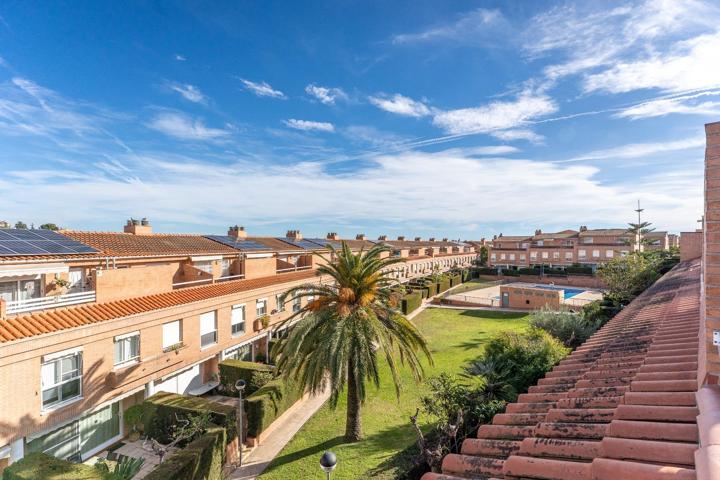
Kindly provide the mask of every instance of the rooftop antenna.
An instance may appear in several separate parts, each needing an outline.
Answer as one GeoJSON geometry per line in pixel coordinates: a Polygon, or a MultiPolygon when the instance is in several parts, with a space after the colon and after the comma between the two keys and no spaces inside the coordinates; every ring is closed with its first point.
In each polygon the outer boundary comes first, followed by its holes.
{"type": "Polygon", "coordinates": [[[637,205],[637,209],[635,209],[638,215],[638,228],[636,236],[636,251],[642,251],[642,242],[641,213],[645,210],[640,206],[640,201],[638,198],[637,205]]]}

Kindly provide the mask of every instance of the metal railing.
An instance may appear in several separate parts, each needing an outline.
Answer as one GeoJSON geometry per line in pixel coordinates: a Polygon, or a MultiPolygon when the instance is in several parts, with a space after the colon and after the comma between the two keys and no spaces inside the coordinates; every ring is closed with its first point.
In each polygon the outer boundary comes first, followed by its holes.
{"type": "Polygon", "coordinates": [[[298,266],[280,269],[277,269],[276,272],[279,273],[297,271],[307,270],[313,268],[311,267],[313,266],[310,265],[306,266],[298,266]]]}
{"type": "Polygon", "coordinates": [[[220,277],[216,279],[210,278],[206,278],[198,280],[174,283],[172,284],[173,288],[187,286],[205,284],[210,284],[219,282],[239,279],[243,279],[245,276],[243,273],[238,275],[232,275],[228,276],[220,277]]]}
{"type": "Polygon", "coordinates": [[[95,302],[96,298],[96,291],[86,291],[80,292],[64,294],[53,296],[26,299],[7,302],[6,314],[16,314],[33,311],[68,306],[78,304],[95,302]]]}

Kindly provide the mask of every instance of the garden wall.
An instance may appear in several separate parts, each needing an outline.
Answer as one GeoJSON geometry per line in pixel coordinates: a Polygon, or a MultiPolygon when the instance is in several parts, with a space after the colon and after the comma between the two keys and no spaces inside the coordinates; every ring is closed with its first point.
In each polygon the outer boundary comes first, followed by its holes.
{"type": "Polygon", "coordinates": [[[502,280],[506,282],[521,282],[547,284],[551,283],[564,286],[580,287],[584,288],[601,289],[606,288],[600,277],[594,276],[575,275],[561,276],[543,276],[543,277],[531,275],[508,276],[502,275],[480,275],[478,279],[489,281],[493,281],[502,280]]]}

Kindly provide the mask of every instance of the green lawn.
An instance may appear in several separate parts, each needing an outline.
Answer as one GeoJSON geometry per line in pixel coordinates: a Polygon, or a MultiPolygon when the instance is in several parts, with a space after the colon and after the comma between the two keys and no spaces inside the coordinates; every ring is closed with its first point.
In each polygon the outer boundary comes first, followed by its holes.
{"type": "MultiPolygon", "coordinates": [[[[414,414],[424,387],[414,383],[409,372],[403,371],[404,388],[398,403],[387,366],[383,365],[381,372],[382,380],[379,390],[372,389],[362,411],[365,440],[352,444],[343,443],[345,419],[345,403],[344,397],[335,411],[326,405],[317,412],[273,461],[268,469],[260,478],[264,480],[319,479],[324,478],[318,464],[319,458],[324,450],[333,450],[338,455],[338,465],[332,476],[333,480],[350,479],[394,479],[397,472],[404,470],[404,465],[392,464],[393,456],[416,441],[416,436],[409,422],[409,416],[414,414]]],[[[427,370],[427,375],[431,376],[443,372],[459,372],[466,362],[477,357],[482,351],[484,342],[495,333],[506,330],[522,330],[527,324],[527,315],[520,313],[439,309],[430,308],[418,315],[414,320],[427,339],[433,353],[435,365],[427,370]]]]}

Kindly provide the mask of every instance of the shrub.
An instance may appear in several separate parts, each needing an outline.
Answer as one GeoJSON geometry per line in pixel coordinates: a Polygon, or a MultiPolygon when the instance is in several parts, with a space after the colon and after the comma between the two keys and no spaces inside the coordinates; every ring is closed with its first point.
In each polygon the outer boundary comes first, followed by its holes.
{"type": "Polygon", "coordinates": [[[479,268],[475,268],[472,270],[478,274],[476,275],[498,275],[498,272],[496,268],[485,267],[481,267],[479,268]]]}
{"type": "Polygon", "coordinates": [[[227,441],[225,428],[217,426],[208,429],[206,433],[191,442],[184,448],[169,456],[146,476],[144,480],[223,480],[223,471],[225,448],[227,441]]]}
{"type": "Polygon", "coordinates": [[[252,394],[256,389],[253,389],[250,384],[255,373],[259,371],[264,372],[275,372],[275,367],[260,363],[250,362],[232,359],[227,359],[219,362],[219,372],[220,382],[223,392],[228,395],[233,396],[238,395],[234,384],[240,379],[245,380],[247,385],[245,392],[248,395],[252,394]]]}
{"type": "Polygon", "coordinates": [[[137,404],[132,406],[125,410],[123,417],[124,423],[131,431],[136,432],[143,422],[144,410],[143,404],[137,404]]]}
{"type": "Polygon", "coordinates": [[[462,277],[462,281],[463,283],[468,281],[471,277],[471,273],[469,269],[463,269],[461,273],[462,277]]]}
{"type": "Polygon", "coordinates": [[[285,382],[281,379],[276,379],[269,382],[246,399],[245,408],[247,416],[247,436],[256,437],[271,425],[274,420],[278,417],[297,401],[302,396],[302,392],[293,384],[285,382]]]}
{"type": "Polygon", "coordinates": [[[437,289],[438,293],[444,292],[445,291],[449,289],[451,285],[450,278],[446,276],[442,276],[437,283],[437,289]]]}
{"type": "Polygon", "coordinates": [[[211,422],[226,429],[229,442],[237,436],[237,421],[236,408],[232,406],[211,402],[200,397],[191,397],[165,392],[159,392],[145,400],[144,405],[145,414],[143,421],[145,434],[163,443],[170,443],[173,428],[177,423],[177,418],[186,419],[191,416],[197,416],[209,411],[211,422]]]}
{"type": "Polygon", "coordinates": [[[588,324],[595,325],[598,330],[601,327],[610,320],[613,316],[619,312],[620,308],[611,301],[606,299],[601,300],[596,300],[587,304],[582,307],[582,314],[585,320],[588,324]]]}
{"type": "Polygon", "coordinates": [[[572,311],[567,308],[561,308],[558,310],[554,310],[545,307],[534,312],[530,321],[531,326],[542,329],[562,342],[566,347],[575,348],[579,346],[593,334],[599,327],[595,323],[586,321],[583,315],[572,311]]]}
{"type": "Polygon", "coordinates": [[[504,332],[491,339],[486,345],[483,360],[494,362],[500,368],[506,368],[511,372],[508,381],[518,393],[524,392],[569,353],[569,349],[563,346],[561,342],[542,330],[538,329],[533,329],[528,332],[521,333],[509,332],[504,332]]]}
{"type": "Polygon", "coordinates": [[[518,273],[524,275],[536,275],[536,276],[540,275],[540,269],[534,268],[523,267],[518,269],[518,273]]]}
{"type": "Polygon", "coordinates": [[[15,462],[4,470],[2,476],[3,480],[110,480],[110,474],[88,465],[74,463],[64,460],[59,459],[47,454],[38,452],[34,452],[26,455],[20,460],[15,462]]]}
{"type": "Polygon", "coordinates": [[[501,271],[502,275],[507,276],[519,276],[520,274],[520,272],[516,270],[510,269],[502,269],[501,271]]]}
{"type": "Polygon", "coordinates": [[[273,380],[275,376],[273,372],[267,371],[261,371],[259,370],[254,372],[251,380],[247,387],[251,387],[253,391],[256,391],[263,387],[264,385],[273,380]]]}
{"type": "Polygon", "coordinates": [[[422,295],[418,292],[414,292],[404,296],[401,301],[401,309],[404,314],[408,314],[414,311],[421,306],[422,302],[422,295]]]}
{"type": "Polygon", "coordinates": [[[570,266],[567,266],[565,270],[569,274],[590,275],[594,272],[593,271],[592,267],[588,266],[574,265],[570,266]]]}

